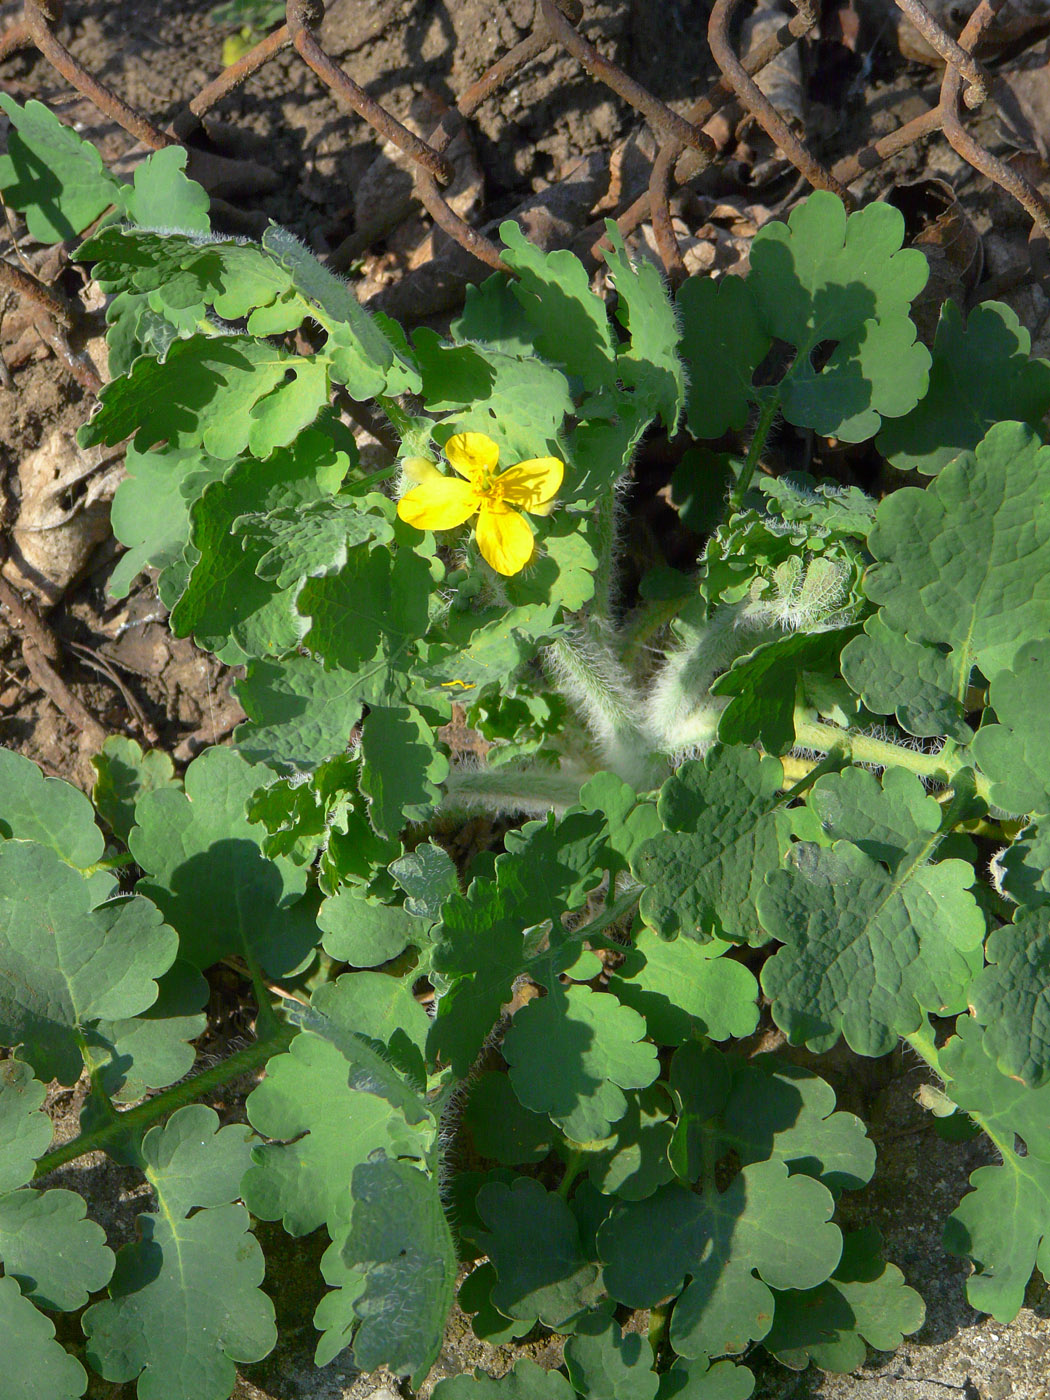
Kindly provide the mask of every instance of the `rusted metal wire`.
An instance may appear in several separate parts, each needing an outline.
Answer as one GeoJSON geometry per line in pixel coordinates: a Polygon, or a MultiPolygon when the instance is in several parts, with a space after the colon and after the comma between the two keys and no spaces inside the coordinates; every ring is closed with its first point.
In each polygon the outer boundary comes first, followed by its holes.
{"type": "MultiPolygon", "coordinates": [[[[1050,206],[1038,189],[975,140],[964,124],[964,110],[994,97],[994,83],[974,53],[981,36],[1007,0],[983,0],[957,40],[946,32],[921,0],[894,0],[946,64],[939,102],[926,112],[828,167],[755,84],[755,76],[812,28],[817,18],[817,0],[793,0],[796,11],[772,36],[741,57],[730,41],[731,23],[743,0],[714,0],[708,31],[711,50],[722,76],[683,113],[675,111],[607,57],[578,29],[584,14],[579,0],[538,0],[531,31],[475,80],[426,139],[410,130],[360,86],[324,49],[317,34],[325,11],[321,0],[286,0],[286,22],[192,96],[164,131],[76,61],[54,32],[62,10],[61,0],[23,0],[22,14],[0,35],[0,60],[20,49],[35,48],[78,91],[91,100],[103,113],[150,149],[192,140],[209,112],[279,55],[292,49],[340,102],[408,156],[414,169],[417,193],[436,224],[466,251],[489,267],[506,270],[496,243],[453,210],[440,188],[455,176],[447,151],[454,135],[484,104],[552,48],[568,53],[594,81],[601,83],[641,114],[658,139],[647,190],[614,214],[624,237],[651,218],[657,247],[671,281],[681,281],[686,271],[676,237],[670,202],[674,189],[694,179],[718,157],[714,145],[702,128],[727,104],[737,100],[811,186],[834,191],[851,206],[850,186],[905,148],[940,131],[972,166],[1011,194],[1028,212],[1045,242],[1050,239],[1050,206]]],[[[596,258],[607,241],[601,236],[589,251],[596,258]]],[[[61,320],[48,313],[48,323],[61,335],[61,320]]]]}

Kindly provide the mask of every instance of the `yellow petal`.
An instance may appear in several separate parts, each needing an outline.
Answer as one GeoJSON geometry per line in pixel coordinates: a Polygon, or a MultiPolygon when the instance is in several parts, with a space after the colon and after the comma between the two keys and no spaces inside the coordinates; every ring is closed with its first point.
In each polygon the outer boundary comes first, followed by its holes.
{"type": "Polygon", "coordinates": [[[526,460],[509,468],[498,476],[498,481],[503,490],[504,499],[515,506],[526,511],[535,511],[536,507],[552,499],[557,493],[562,483],[564,472],[564,465],[558,458],[548,457],[526,460]]]}
{"type": "Polygon", "coordinates": [[[533,553],[533,536],[525,520],[516,511],[482,502],[476,529],[478,544],[483,557],[495,571],[505,576],[512,576],[525,567],[533,553]]]}
{"type": "Polygon", "coordinates": [[[414,456],[401,459],[399,464],[405,477],[417,485],[426,481],[443,475],[432,461],[426,458],[414,456]]]}
{"type": "Polygon", "coordinates": [[[460,475],[472,480],[481,473],[494,471],[498,464],[499,449],[496,443],[485,434],[474,432],[453,435],[445,445],[444,451],[449,462],[460,475]]]}
{"type": "Polygon", "coordinates": [[[399,501],[397,511],[400,519],[422,530],[444,530],[454,528],[469,519],[478,508],[479,499],[471,483],[437,474],[406,493],[399,501]]]}

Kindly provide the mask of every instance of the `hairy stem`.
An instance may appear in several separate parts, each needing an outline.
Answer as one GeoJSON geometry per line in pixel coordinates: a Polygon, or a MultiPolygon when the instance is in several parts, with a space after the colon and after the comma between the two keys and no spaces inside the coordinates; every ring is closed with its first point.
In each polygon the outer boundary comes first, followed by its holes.
{"type": "Polygon", "coordinates": [[[634,711],[628,679],[608,647],[592,631],[580,633],[571,640],[559,638],[547,648],[545,659],[553,680],[583,720],[596,742],[604,765],[637,788],[647,787],[655,780],[654,744],[634,711]]]}
{"type": "Polygon", "coordinates": [[[561,812],[578,801],[580,788],[594,773],[581,768],[554,770],[538,768],[521,769],[508,766],[504,768],[471,767],[463,765],[451,769],[446,784],[446,794],[438,810],[442,816],[475,812],[482,809],[494,814],[513,815],[519,814],[542,815],[550,811],[561,812]]]}
{"type": "Polygon", "coordinates": [[[41,1157],[36,1164],[33,1178],[39,1178],[72,1160],[92,1151],[103,1150],[132,1131],[137,1131],[178,1108],[197,1101],[244,1073],[261,1066],[271,1057],[286,1050],[298,1032],[292,1025],[282,1024],[270,1039],[259,1040],[216,1065],[172,1087],[131,1109],[115,1114],[111,1122],[82,1134],[41,1157]]]}
{"type": "MultiPolygon", "coordinates": [[[[902,767],[920,776],[947,784],[963,769],[970,766],[966,754],[925,753],[888,741],[849,731],[815,720],[810,712],[798,710],[795,715],[795,732],[798,745],[824,753],[839,750],[853,762],[882,767],[902,767]]],[[[988,781],[982,775],[976,774],[976,791],[988,801],[988,781]]]]}
{"type": "Polygon", "coordinates": [[[615,574],[614,561],[618,531],[618,504],[614,488],[611,488],[600,497],[597,508],[597,545],[598,563],[595,572],[595,592],[589,610],[592,618],[607,623],[611,620],[615,585],[615,574]]]}
{"type": "MultiPolygon", "coordinates": [[[[948,1076],[943,1069],[932,1029],[924,1016],[921,1026],[916,1032],[902,1036],[912,1049],[933,1071],[942,1082],[947,1082],[948,1076]]],[[[994,1145],[1005,1160],[1018,1160],[1012,1133],[1008,1140],[995,1132],[984,1115],[977,1111],[961,1110],[966,1113],[994,1145]]]]}
{"type": "Polygon", "coordinates": [[[740,509],[763,452],[779,406],[779,395],[774,392],[763,403],[754,435],[751,441],[745,461],[736,485],[730,497],[730,510],[740,509]]]}

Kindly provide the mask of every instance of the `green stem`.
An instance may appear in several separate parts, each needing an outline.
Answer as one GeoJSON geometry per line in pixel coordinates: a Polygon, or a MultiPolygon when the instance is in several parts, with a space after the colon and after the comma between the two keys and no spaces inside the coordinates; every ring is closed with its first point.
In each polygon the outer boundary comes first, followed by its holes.
{"type": "Polygon", "coordinates": [[[474,812],[481,808],[496,813],[526,813],[539,814],[567,809],[579,800],[580,788],[594,772],[581,769],[554,771],[539,768],[523,770],[508,766],[504,768],[480,768],[458,767],[452,769],[446,782],[446,794],[438,809],[442,816],[474,812]]]}
{"type": "Polygon", "coordinates": [[[196,1101],[246,1072],[259,1067],[273,1056],[288,1049],[298,1030],[289,1024],[281,1024],[277,1033],[268,1040],[258,1040],[252,1045],[230,1056],[222,1062],[172,1087],[131,1109],[115,1114],[112,1122],[87,1132],[46,1154],[37,1161],[33,1177],[39,1178],[72,1160],[92,1151],[105,1150],[109,1144],[183,1106],[196,1101]]]}
{"type": "Polygon", "coordinates": [[[670,1316],[670,1306],[666,1304],[651,1309],[649,1314],[648,1339],[652,1349],[655,1369],[659,1369],[659,1364],[661,1352],[666,1335],[670,1316]]]}
{"type": "MultiPolygon", "coordinates": [[[[795,732],[797,745],[826,753],[841,749],[853,762],[887,768],[902,767],[920,776],[948,783],[963,769],[970,766],[965,754],[945,756],[944,751],[934,754],[917,752],[902,745],[846,730],[814,720],[804,711],[795,711],[795,732]]],[[[987,801],[989,793],[987,778],[976,774],[976,792],[987,801]]]]}
{"type": "Polygon", "coordinates": [[[376,403],[384,413],[400,437],[404,439],[413,427],[411,417],[400,406],[394,398],[384,395],[379,395],[376,399],[376,403]]]}
{"type": "Polygon", "coordinates": [[[642,650],[653,636],[672,621],[693,598],[694,593],[681,597],[657,602],[642,610],[624,631],[620,654],[623,665],[630,670],[636,665],[642,650]]]}
{"type": "Polygon", "coordinates": [[[739,510],[742,504],[764,449],[779,406],[779,394],[774,392],[763,402],[755,433],[751,441],[745,461],[736,485],[730,497],[730,510],[739,510]]]}
{"type": "Polygon", "coordinates": [[[245,958],[251,979],[257,1007],[256,1034],[260,1041],[269,1041],[279,1032],[281,1024],[272,1004],[270,992],[259,964],[250,953],[246,951],[245,958]]]}
{"type": "Polygon", "coordinates": [[[593,619],[608,622],[612,615],[615,546],[617,537],[617,505],[614,490],[610,488],[599,500],[596,513],[597,525],[597,567],[595,571],[595,589],[589,612],[593,619]]]}
{"type": "MultiPolygon", "coordinates": [[[[920,1027],[916,1032],[904,1035],[903,1039],[927,1064],[944,1084],[949,1078],[942,1065],[932,1029],[925,1016],[920,1027]]],[[[1006,1160],[1012,1159],[1017,1160],[1012,1133],[1008,1139],[996,1133],[989,1123],[986,1116],[977,1111],[969,1110],[960,1110],[965,1112],[988,1138],[1006,1160]]]]}
{"type": "Polygon", "coordinates": [[[556,1193],[561,1199],[566,1200],[573,1184],[581,1172],[587,1154],[585,1150],[577,1148],[572,1148],[569,1153],[566,1163],[565,1173],[557,1189],[556,1193]]]}

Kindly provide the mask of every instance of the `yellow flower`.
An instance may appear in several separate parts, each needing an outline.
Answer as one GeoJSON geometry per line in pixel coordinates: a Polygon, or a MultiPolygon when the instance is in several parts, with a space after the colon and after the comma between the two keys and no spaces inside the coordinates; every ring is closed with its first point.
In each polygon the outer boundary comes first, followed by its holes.
{"type": "Polygon", "coordinates": [[[495,571],[510,577],[526,566],[533,552],[533,534],[519,512],[546,515],[563,479],[564,465],[559,459],[548,457],[527,460],[497,472],[499,448],[486,434],[470,432],[452,436],[445,445],[445,454],[459,477],[444,476],[433,464],[418,457],[404,462],[406,473],[419,483],[400,499],[397,515],[404,521],[422,530],[445,530],[459,526],[477,514],[476,534],[481,555],[495,571]]]}

